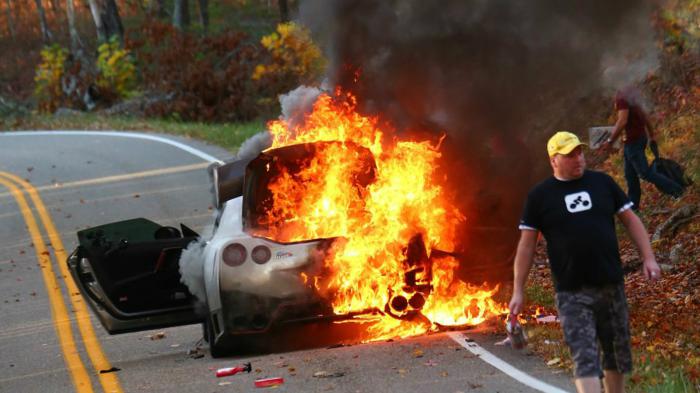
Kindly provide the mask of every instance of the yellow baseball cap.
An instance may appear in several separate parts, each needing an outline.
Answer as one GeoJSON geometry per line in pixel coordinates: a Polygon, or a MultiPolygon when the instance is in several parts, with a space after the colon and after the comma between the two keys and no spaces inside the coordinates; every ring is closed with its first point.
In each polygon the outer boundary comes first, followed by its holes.
{"type": "Polygon", "coordinates": [[[583,145],[587,145],[584,143],[582,143],[576,135],[570,132],[566,131],[558,131],[550,138],[547,144],[547,150],[550,158],[557,154],[568,154],[572,151],[577,147],[583,145]]]}

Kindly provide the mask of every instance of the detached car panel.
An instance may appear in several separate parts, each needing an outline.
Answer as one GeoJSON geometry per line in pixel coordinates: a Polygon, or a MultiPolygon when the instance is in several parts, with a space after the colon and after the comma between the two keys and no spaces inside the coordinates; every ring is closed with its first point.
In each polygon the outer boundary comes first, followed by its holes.
{"type": "Polygon", "coordinates": [[[178,262],[182,251],[188,244],[197,238],[196,233],[183,226],[182,231],[172,227],[164,227],[146,219],[140,218],[94,227],[78,232],[79,245],[68,258],[69,269],[83,296],[91,306],[108,332],[112,334],[199,322],[203,319],[195,311],[195,299],[186,286],[180,282],[178,262]]]}

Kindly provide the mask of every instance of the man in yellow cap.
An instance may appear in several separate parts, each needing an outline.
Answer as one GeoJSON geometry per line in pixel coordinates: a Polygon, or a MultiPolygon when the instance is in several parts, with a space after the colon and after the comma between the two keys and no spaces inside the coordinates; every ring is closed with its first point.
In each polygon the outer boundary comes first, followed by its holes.
{"type": "Polygon", "coordinates": [[[575,383],[578,392],[601,392],[601,377],[607,393],[624,392],[624,373],[631,372],[632,364],[627,304],[624,289],[624,281],[615,229],[614,216],[618,217],[625,227],[642,255],[644,276],[651,281],[658,279],[661,273],[651,248],[647,232],[641,221],[631,209],[632,203],[611,177],[604,173],[587,170],[582,143],[576,135],[560,130],[549,139],[547,147],[553,175],[537,185],[529,192],[520,224],[521,235],[515,259],[513,295],[509,307],[512,315],[518,315],[523,309],[524,289],[533,258],[539,232],[543,234],[547,244],[547,251],[556,293],[556,302],[565,339],[573,358],[575,383]]]}

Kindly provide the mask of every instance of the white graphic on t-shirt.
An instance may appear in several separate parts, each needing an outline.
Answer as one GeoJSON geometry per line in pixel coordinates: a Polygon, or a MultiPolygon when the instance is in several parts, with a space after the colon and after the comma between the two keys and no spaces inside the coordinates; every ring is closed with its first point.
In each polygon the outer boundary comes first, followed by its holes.
{"type": "Polygon", "coordinates": [[[570,213],[575,213],[592,209],[592,203],[591,198],[588,192],[583,191],[578,193],[570,194],[565,196],[565,202],[567,209],[570,213]]]}

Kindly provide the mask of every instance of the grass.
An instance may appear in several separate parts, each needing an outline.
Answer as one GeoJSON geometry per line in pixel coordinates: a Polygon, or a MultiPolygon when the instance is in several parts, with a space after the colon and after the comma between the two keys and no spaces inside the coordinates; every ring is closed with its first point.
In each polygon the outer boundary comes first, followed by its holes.
{"type": "Polygon", "coordinates": [[[535,284],[530,284],[525,288],[525,292],[526,298],[529,303],[534,304],[548,308],[555,308],[555,303],[554,294],[551,289],[545,288],[535,284]]]}
{"type": "Polygon", "coordinates": [[[688,378],[684,370],[677,365],[671,364],[665,364],[666,362],[656,360],[652,361],[648,360],[643,362],[638,359],[635,362],[635,370],[631,376],[627,378],[627,384],[629,392],[660,393],[695,393],[700,392],[700,385],[694,385],[688,378]]]}
{"type": "Polygon", "coordinates": [[[242,142],[251,136],[265,129],[264,121],[258,120],[242,123],[231,123],[211,124],[180,122],[171,120],[155,119],[146,119],[118,116],[108,116],[97,114],[78,114],[61,116],[45,115],[33,113],[26,116],[0,116],[0,130],[112,130],[131,131],[160,132],[192,138],[214,144],[235,152],[242,142]]]}

